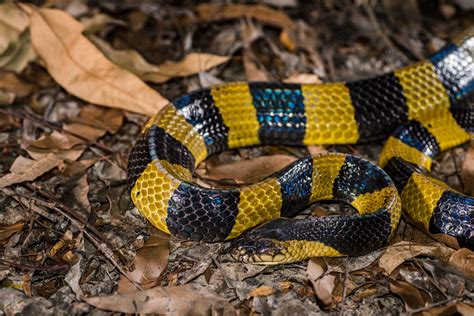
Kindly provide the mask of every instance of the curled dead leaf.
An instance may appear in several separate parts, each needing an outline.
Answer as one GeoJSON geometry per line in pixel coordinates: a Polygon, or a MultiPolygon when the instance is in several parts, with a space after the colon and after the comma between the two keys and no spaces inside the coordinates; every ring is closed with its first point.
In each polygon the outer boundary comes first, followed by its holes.
{"type": "Polygon", "coordinates": [[[327,306],[331,304],[333,300],[333,293],[335,286],[336,276],[329,274],[325,274],[327,267],[323,259],[321,258],[313,258],[308,261],[307,272],[307,276],[313,287],[314,291],[316,295],[323,304],[327,306]]]}
{"type": "Polygon", "coordinates": [[[449,264],[465,274],[468,277],[474,279],[474,252],[466,248],[461,248],[452,254],[449,260],[449,264]]]}
{"type": "MultiPolygon", "coordinates": [[[[154,228],[152,234],[150,237],[145,243],[143,247],[138,250],[134,262],[134,270],[127,275],[131,280],[135,282],[145,289],[153,287],[156,281],[166,268],[168,264],[170,246],[169,241],[169,235],[162,232],[154,228]]],[[[119,281],[117,293],[121,294],[126,293],[137,292],[137,287],[129,281],[130,280],[122,275],[119,281]]]]}
{"type": "Polygon", "coordinates": [[[82,99],[96,104],[123,109],[133,112],[151,115],[157,112],[169,102],[133,74],[117,66],[111,62],[82,34],[83,28],[82,24],[64,11],[52,9],[38,8],[31,5],[20,4],[30,17],[31,39],[34,47],[38,54],[44,62],[51,76],[70,93],[82,99]]]}

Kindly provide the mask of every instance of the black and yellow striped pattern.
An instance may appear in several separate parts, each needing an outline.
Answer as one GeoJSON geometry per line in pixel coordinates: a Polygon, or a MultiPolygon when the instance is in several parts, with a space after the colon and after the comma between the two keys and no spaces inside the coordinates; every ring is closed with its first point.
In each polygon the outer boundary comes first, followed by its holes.
{"type": "MultiPolygon", "coordinates": [[[[129,177],[133,202],[151,223],[162,230],[189,239],[213,241],[235,238],[251,227],[270,220],[292,215],[316,201],[333,199],[347,202],[359,210],[360,216],[313,220],[309,230],[313,234],[299,234],[289,231],[279,238],[294,243],[292,247],[306,255],[352,255],[369,251],[385,244],[394,233],[400,217],[400,200],[395,187],[390,178],[378,167],[358,158],[336,154],[299,160],[270,178],[253,185],[231,190],[206,189],[191,183],[194,168],[208,156],[230,148],[268,144],[302,145],[343,144],[359,143],[388,137],[397,127],[410,122],[390,137],[381,156],[381,166],[385,165],[395,157],[399,157],[428,169],[435,155],[440,151],[467,141],[472,130],[472,112],[467,110],[464,101],[474,86],[473,37],[467,36],[443,50],[431,59],[375,78],[346,83],[333,83],[313,85],[238,82],[219,85],[191,93],[176,100],[147,123],[130,156],[129,177]],[[349,237],[325,230],[317,225],[336,230],[352,227],[349,237]],[[308,252],[300,251],[309,245],[296,247],[297,241],[314,243],[308,252]],[[364,223],[378,222],[364,230],[364,223]]],[[[444,197],[446,189],[436,188],[430,194],[431,200],[408,188],[426,186],[424,176],[411,176],[402,192],[403,207],[413,209],[415,219],[426,222],[430,220],[437,202],[444,197]],[[427,203],[414,206],[405,201],[414,196],[427,203]]]]}

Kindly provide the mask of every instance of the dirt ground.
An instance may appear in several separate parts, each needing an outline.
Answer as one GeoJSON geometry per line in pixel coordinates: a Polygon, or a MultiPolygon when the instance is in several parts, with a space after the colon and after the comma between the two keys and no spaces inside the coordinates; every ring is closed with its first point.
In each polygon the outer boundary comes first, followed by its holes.
{"type": "MultiPolygon", "coordinates": [[[[431,56],[474,22],[474,5],[471,1],[371,0],[267,0],[258,2],[220,1],[87,1],[48,0],[17,4],[6,1],[0,7],[0,314],[58,315],[126,313],[252,315],[387,315],[410,314],[425,315],[474,314],[474,252],[459,247],[455,240],[444,235],[430,235],[424,228],[404,217],[391,245],[369,255],[355,258],[317,258],[290,265],[260,266],[235,262],[227,253],[228,243],[199,243],[179,241],[151,228],[131,202],[126,176],[128,154],[146,119],[169,101],[189,91],[227,81],[278,81],[310,83],[352,80],[377,75],[431,56]]],[[[363,145],[291,147],[264,146],[227,151],[209,158],[197,169],[195,181],[203,186],[225,188],[255,182],[303,156],[335,151],[354,154],[376,162],[383,142],[363,145]]],[[[474,194],[474,144],[467,144],[444,153],[435,161],[433,174],[463,193],[474,194]]],[[[298,216],[353,212],[346,205],[316,204],[298,216]]]]}

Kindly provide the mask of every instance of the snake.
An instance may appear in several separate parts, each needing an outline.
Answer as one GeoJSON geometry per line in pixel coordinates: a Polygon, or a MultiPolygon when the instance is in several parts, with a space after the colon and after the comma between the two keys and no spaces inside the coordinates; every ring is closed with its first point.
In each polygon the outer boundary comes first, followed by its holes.
{"type": "Polygon", "coordinates": [[[276,264],[296,262],[319,256],[339,257],[363,255],[386,246],[395,234],[403,211],[413,221],[422,223],[428,232],[447,234],[455,238],[461,246],[474,248],[474,199],[455,190],[431,175],[430,170],[433,161],[440,152],[470,141],[474,132],[473,90],[474,86],[474,32],[471,28],[429,58],[384,74],[354,81],[307,84],[268,82],[229,82],[190,92],[169,103],[146,123],[130,153],[127,172],[131,198],[140,213],[155,227],[180,239],[207,242],[231,241],[231,255],[239,261],[260,264],[276,264]],[[333,152],[300,158],[281,170],[255,183],[224,189],[205,187],[196,183],[195,169],[208,157],[231,149],[261,145],[305,146],[312,145],[360,144],[385,140],[378,164],[354,155],[333,152]],[[355,214],[333,214],[295,218],[297,214],[317,201],[337,201],[355,208],[355,214]]]}

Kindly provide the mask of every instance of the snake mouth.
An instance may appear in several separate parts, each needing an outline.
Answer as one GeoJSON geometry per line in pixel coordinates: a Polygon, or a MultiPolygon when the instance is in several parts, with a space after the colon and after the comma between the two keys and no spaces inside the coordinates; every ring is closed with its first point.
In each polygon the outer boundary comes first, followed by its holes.
{"type": "Polygon", "coordinates": [[[248,241],[242,242],[235,246],[231,251],[231,255],[235,260],[246,263],[260,264],[265,265],[280,264],[289,262],[288,252],[285,246],[280,243],[276,241],[268,240],[256,240],[254,241],[248,241]]]}

